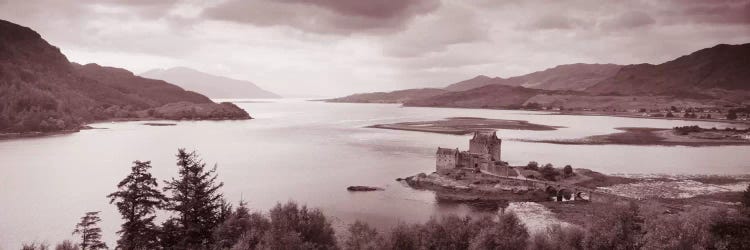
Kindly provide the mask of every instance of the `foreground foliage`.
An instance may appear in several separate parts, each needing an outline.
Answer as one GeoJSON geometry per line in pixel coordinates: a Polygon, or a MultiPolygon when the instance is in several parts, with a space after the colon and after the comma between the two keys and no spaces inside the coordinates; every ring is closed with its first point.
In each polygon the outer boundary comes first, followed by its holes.
{"type": "MultiPolygon", "coordinates": [[[[632,202],[592,214],[590,222],[583,225],[551,225],[541,232],[529,232],[520,219],[512,212],[486,218],[473,218],[451,215],[439,218],[433,217],[424,223],[414,224],[401,223],[385,231],[381,231],[361,221],[351,224],[342,237],[338,238],[330,220],[318,209],[312,209],[294,202],[276,205],[266,213],[252,212],[242,200],[234,210],[222,200],[221,182],[217,182],[216,167],[208,170],[195,153],[180,149],[177,154],[178,178],[173,178],[164,189],[169,195],[162,194],[157,187],[157,181],[149,174],[150,162],[135,161],[130,174],[117,185],[118,190],[108,196],[125,220],[120,231],[117,249],[226,249],[236,250],[257,249],[340,249],[363,250],[386,249],[534,249],[744,249],[750,245],[750,185],[741,197],[741,205],[736,209],[720,209],[708,206],[691,206],[683,210],[664,210],[664,206],[651,202],[632,202]],[[166,208],[172,215],[160,227],[153,223],[157,209],[166,208]]],[[[74,233],[81,235],[80,244],[66,241],[56,245],[55,250],[104,249],[108,247],[101,240],[98,212],[88,212],[76,226],[74,233]]],[[[43,250],[50,249],[47,243],[25,243],[22,250],[43,250]]]]}

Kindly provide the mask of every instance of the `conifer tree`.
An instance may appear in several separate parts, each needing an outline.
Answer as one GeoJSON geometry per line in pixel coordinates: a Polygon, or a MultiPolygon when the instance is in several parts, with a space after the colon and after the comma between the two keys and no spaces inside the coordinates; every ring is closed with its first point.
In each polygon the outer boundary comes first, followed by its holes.
{"type": "Polygon", "coordinates": [[[156,209],[161,207],[165,199],[164,195],[158,190],[158,184],[155,178],[148,172],[151,167],[150,161],[143,162],[139,161],[135,161],[130,174],[126,176],[117,186],[119,190],[106,196],[111,199],[109,203],[115,203],[125,222],[118,233],[121,237],[117,242],[118,248],[127,250],[144,249],[152,249],[158,246],[158,229],[154,222],[156,209]]]}
{"type": "Polygon", "coordinates": [[[77,224],[72,234],[81,234],[81,243],[79,244],[82,250],[108,249],[105,243],[101,241],[101,229],[96,224],[102,220],[98,217],[99,211],[92,212],[88,212],[81,218],[81,222],[77,224]]]}
{"type": "Polygon", "coordinates": [[[212,232],[223,218],[222,209],[224,205],[222,194],[218,192],[223,183],[216,183],[216,166],[212,169],[206,171],[206,166],[195,152],[188,153],[183,149],[179,149],[177,155],[177,165],[179,169],[179,177],[166,182],[165,191],[169,191],[171,195],[168,199],[168,208],[176,213],[179,242],[177,248],[186,248],[191,249],[206,248],[212,244],[212,232]]]}

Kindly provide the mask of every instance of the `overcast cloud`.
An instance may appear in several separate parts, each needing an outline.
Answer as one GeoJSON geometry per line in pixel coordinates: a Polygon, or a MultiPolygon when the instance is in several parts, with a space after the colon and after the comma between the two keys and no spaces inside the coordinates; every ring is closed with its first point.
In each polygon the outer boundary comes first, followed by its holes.
{"type": "Polygon", "coordinates": [[[638,1],[592,0],[552,1],[548,0],[514,1],[486,0],[392,0],[364,1],[336,0],[235,0],[213,1],[185,0],[152,1],[84,0],[80,1],[48,0],[0,0],[0,18],[30,27],[64,52],[71,61],[121,67],[139,73],[155,68],[185,66],[215,74],[252,81],[265,88],[283,95],[339,96],[356,92],[379,91],[420,87],[439,87],[479,75],[509,77],[568,63],[660,63],[699,49],[722,43],[736,44],[750,42],[750,0],[642,0],[638,1]]]}

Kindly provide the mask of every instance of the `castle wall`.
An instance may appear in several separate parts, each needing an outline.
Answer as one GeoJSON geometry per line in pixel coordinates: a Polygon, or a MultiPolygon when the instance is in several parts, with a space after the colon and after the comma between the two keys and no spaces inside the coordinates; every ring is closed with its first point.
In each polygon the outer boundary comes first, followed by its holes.
{"type": "Polygon", "coordinates": [[[436,159],[436,171],[439,173],[445,172],[446,170],[450,170],[456,168],[458,159],[456,159],[456,155],[454,154],[437,154],[436,159]]]}
{"type": "Polygon", "coordinates": [[[490,156],[487,154],[478,154],[472,153],[468,151],[464,151],[459,154],[459,162],[458,167],[467,168],[475,168],[477,169],[482,168],[486,168],[491,162],[490,156]]]}

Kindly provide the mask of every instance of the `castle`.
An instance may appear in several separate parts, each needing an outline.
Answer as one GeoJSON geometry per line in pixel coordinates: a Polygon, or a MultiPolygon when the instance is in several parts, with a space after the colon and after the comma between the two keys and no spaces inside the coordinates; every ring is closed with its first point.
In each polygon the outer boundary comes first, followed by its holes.
{"type": "Polygon", "coordinates": [[[498,138],[495,131],[479,131],[474,133],[473,137],[470,141],[469,151],[459,151],[459,149],[441,148],[439,147],[436,153],[436,171],[439,173],[445,173],[458,168],[465,168],[478,170],[485,169],[490,166],[498,165],[502,165],[501,158],[501,146],[502,140],[498,138]]]}

